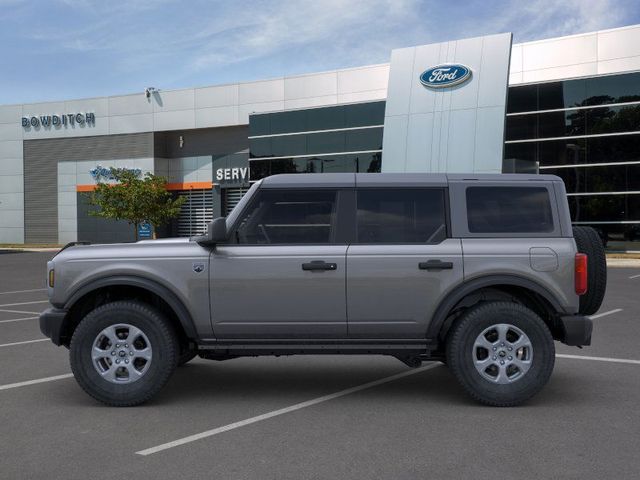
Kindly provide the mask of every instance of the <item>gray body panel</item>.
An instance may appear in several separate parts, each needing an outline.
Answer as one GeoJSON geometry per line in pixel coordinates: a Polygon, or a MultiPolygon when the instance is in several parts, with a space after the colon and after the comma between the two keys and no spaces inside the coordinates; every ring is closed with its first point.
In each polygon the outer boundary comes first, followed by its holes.
{"type": "Polygon", "coordinates": [[[578,308],[578,297],[575,293],[574,286],[574,260],[576,249],[573,238],[538,238],[534,240],[526,238],[509,238],[493,239],[463,238],[462,243],[464,261],[465,281],[469,282],[480,277],[495,275],[511,275],[523,278],[535,283],[549,292],[558,302],[565,313],[576,313],[578,308]],[[550,258],[549,251],[553,251],[557,257],[557,268],[551,270],[548,265],[555,261],[550,258]],[[538,265],[537,270],[531,265],[538,265]],[[544,247],[544,251],[536,250],[544,247]],[[531,253],[532,248],[536,249],[531,253]]]}
{"type": "Polygon", "coordinates": [[[347,308],[349,331],[349,336],[353,338],[424,338],[432,315],[440,302],[450,290],[463,281],[463,267],[461,243],[460,239],[448,239],[437,245],[416,244],[412,245],[350,245],[347,255],[347,308]],[[439,260],[453,263],[453,269],[433,270],[419,269],[419,263],[430,260],[439,260]]]}
{"type": "Polygon", "coordinates": [[[347,334],[345,280],[347,245],[272,246],[218,245],[211,255],[211,306],[213,327],[216,338],[344,338],[347,334]],[[314,261],[323,261],[336,264],[337,268],[332,271],[304,271],[301,264],[314,261]]]}
{"type": "Polygon", "coordinates": [[[197,334],[203,338],[210,338],[212,334],[209,306],[208,262],[210,250],[186,239],[171,239],[139,242],[134,244],[119,244],[78,246],[66,249],[54,258],[50,265],[55,267],[56,275],[56,284],[54,289],[49,289],[50,300],[53,305],[60,307],[67,306],[76,293],[101,279],[127,276],[145,279],[166,288],[173,293],[189,312],[197,334]],[[199,273],[193,270],[194,263],[205,264],[205,270],[199,273]]]}

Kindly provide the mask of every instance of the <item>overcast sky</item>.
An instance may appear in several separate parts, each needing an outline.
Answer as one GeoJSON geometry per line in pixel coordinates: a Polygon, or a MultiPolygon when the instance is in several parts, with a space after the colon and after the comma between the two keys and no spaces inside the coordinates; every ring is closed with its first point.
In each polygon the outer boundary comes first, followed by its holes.
{"type": "Polygon", "coordinates": [[[515,43],[640,23],[640,2],[636,0],[483,0],[462,1],[408,0],[213,1],[197,0],[0,0],[0,104],[58,100],[139,92],[146,86],[168,89],[219,84],[388,62],[391,49],[473,36],[512,31],[515,43]]]}

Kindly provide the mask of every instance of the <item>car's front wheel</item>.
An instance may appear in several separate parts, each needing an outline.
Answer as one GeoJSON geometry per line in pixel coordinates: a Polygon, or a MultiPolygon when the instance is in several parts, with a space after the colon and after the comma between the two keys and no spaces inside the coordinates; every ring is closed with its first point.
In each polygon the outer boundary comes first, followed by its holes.
{"type": "Polygon", "coordinates": [[[548,381],[553,370],[555,359],[555,348],[553,339],[547,326],[536,313],[522,305],[510,302],[491,302],[472,307],[457,320],[449,332],[446,351],[447,364],[459,382],[471,396],[481,403],[494,406],[514,406],[527,400],[540,391],[548,381]]]}
{"type": "Polygon", "coordinates": [[[74,332],[70,347],[70,356],[71,368],[78,383],[89,395],[106,404],[113,406],[132,406],[140,404],[150,399],[165,385],[177,365],[179,348],[175,333],[170,323],[159,311],[144,303],[133,301],[117,301],[100,306],[89,313],[80,323],[74,332]]]}

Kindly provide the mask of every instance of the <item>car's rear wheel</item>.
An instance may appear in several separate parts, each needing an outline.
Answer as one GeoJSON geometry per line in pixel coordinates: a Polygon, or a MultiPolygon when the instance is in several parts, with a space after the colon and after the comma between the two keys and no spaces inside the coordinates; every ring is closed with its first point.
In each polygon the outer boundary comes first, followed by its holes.
{"type": "Polygon", "coordinates": [[[148,305],[134,301],[117,301],[100,306],[88,314],[80,323],[74,332],[70,347],[71,368],[78,383],[89,395],[106,404],[113,406],[131,406],[143,403],[151,398],[166,384],[177,364],[179,351],[176,336],[170,323],[160,312],[148,305]]]}
{"type": "Polygon", "coordinates": [[[549,329],[536,313],[522,305],[511,302],[491,302],[472,307],[459,318],[452,327],[447,338],[447,364],[458,381],[473,398],[484,404],[494,406],[515,406],[529,399],[541,390],[547,382],[553,370],[555,359],[555,346],[549,329]]]}

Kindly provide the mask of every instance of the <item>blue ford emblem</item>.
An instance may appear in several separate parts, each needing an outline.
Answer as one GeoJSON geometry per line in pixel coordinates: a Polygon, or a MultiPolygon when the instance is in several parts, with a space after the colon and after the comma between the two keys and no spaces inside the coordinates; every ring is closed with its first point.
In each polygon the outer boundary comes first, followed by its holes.
{"type": "Polygon", "coordinates": [[[463,83],[471,78],[471,70],[469,67],[459,64],[447,64],[445,65],[440,65],[429,68],[420,75],[420,82],[426,87],[435,89],[449,87],[463,83]]]}

